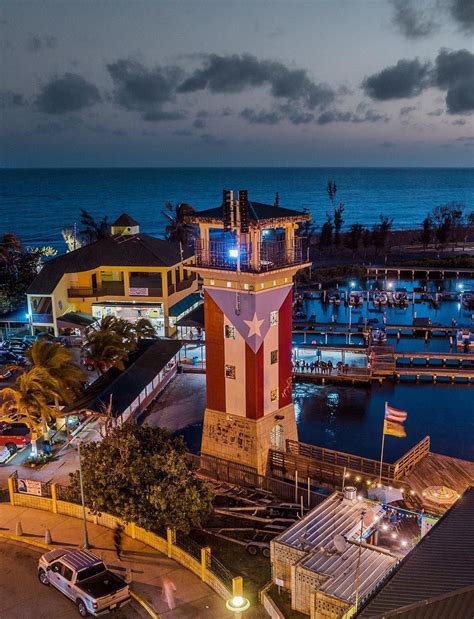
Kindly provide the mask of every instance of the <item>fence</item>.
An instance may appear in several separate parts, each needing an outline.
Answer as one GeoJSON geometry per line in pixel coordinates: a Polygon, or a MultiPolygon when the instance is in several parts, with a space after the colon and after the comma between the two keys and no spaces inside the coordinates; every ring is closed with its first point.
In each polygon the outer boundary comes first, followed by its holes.
{"type": "Polygon", "coordinates": [[[307,507],[314,507],[327,497],[320,493],[304,487],[295,485],[276,478],[260,475],[252,467],[227,461],[208,455],[201,455],[187,454],[188,460],[194,464],[200,473],[215,480],[235,484],[269,493],[283,501],[300,504],[302,498],[307,507]]]}
{"type": "Polygon", "coordinates": [[[394,479],[400,479],[404,477],[420,462],[427,456],[429,455],[430,449],[430,436],[427,436],[418,443],[394,463],[394,479]]]}
{"type": "MultiPolygon", "coordinates": [[[[86,519],[91,523],[113,529],[119,524],[124,525],[124,533],[133,539],[140,541],[173,559],[191,571],[214,590],[223,600],[228,600],[232,594],[232,574],[216,559],[212,556],[210,548],[202,548],[189,538],[179,534],[169,527],[166,532],[166,538],[137,526],[133,523],[126,523],[121,518],[105,513],[98,515],[86,508],[86,519]]],[[[55,484],[42,484],[41,491],[46,493],[46,496],[37,496],[30,494],[18,492],[18,478],[14,474],[8,480],[9,499],[12,505],[38,509],[81,519],[83,515],[81,505],[62,500],[65,496],[65,488],[55,484]]]]}

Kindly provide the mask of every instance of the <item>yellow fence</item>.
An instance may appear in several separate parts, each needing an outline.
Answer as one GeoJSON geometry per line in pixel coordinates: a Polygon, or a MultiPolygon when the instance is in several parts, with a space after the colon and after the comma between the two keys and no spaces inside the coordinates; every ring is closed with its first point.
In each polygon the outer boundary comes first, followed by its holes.
{"type": "MultiPolygon", "coordinates": [[[[171,529],[167,528],[167,540],[132,523],[127,524],[120,518],[104,513],[96,515],[86,508],[86,519],[91,523],[113,529],[119,524],[124,525],[124,533],[133,539],[140,541],[171,558],[195,574],[221,597],[226,601],[231,597],[232,593],[228,587],[214,574],[209,569],[211,554],[211,548],[202,548],[200,561],[175,544],[175,532],[171,529]]],[[[60,500],[57,497],[56,485],[51,483],[51,498],[37,496],[15,492],[14,481],[10,476],[8,484],[10,503],[15,506],[20,506],[47,511],[72,517],[82,519],[82,509],[80,505],[60,500]]]]}

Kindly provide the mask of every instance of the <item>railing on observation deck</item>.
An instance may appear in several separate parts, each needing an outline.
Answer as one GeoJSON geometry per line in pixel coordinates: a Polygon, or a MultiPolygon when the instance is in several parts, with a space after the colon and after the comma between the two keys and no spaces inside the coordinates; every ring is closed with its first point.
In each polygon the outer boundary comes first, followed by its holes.
{"type": "Polygon", "coordinates": [[[236,271],[239,263],[240,271],[249,272],[259,272],[273,270],[310,261],[304,237],[296,237],[291,240],[263,241],[255,243],[242,241],[238,250],[235,241],[229,241],[211,240],[206,242],[202,239],[197,239],[195,244],[196,266],[236,271]]]}
{"type": "Polygon", "coordinates": [[[101,287],[94,288],[92,287],[73,287],[68,289],[68,298],[74,298],[97,297],[107,295],[120,296],[124,296],[125,290],[123,282],[112,282],[108,283],[103,283],[101,287]]]}

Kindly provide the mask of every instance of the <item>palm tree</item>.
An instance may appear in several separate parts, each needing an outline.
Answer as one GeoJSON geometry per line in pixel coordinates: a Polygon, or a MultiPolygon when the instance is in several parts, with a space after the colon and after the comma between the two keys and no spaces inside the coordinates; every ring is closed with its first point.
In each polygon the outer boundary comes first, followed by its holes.
{"type": "Polygon", "coordinates": [[[16,271],[21,253],[21,240],[13,233],[6,232],[3,236],[0,242],[0,262],[3,266],[4,270],[10,274],[16,271]]]}
{"type": "Polygon", "coordinates": [[[167,220],[167,224],[165,228],[165,238],[170,241],[179,242],[181,251],[183,246],[190,245],[196,236],[196,227],[186,221],[186,217],[194,214],[195,210],[191,205],[184,203],[178,203],[174,208],[171,202],[166,202],[164,209],[161,211],[167,220]]]}
{"type": "Polygon", "coordinates": [[[125,319],[116,317],[111,315],[102,318],[95,329],[96,333],[101,332],[113,335],[118,335],[129,352],[136,348],[134,325],[125,319]]]}
{"type": "Polygon", "coordinates": [[[150,339],[156,337],[156,331],[154,327],[150,321],[146,318],[141,318],[134,324],[134,330],[135,336],[137,341],[143,339],[150,339]]]}
{"type": "Polygon", "coordinates": [[[3,388],[0,392],[0,420],[10,422],[21,422],[26,424],[30,429],[43,432],[44,436],[48,438],[48,422],[57,416],[58,410],[50,407],[49,402],[53,401],[55,397],[59,397],[61,390],[60,383],[56,380],[43,368],[33,368],[27,372],[20,374],[15,383],[15,388],[9,387],[3,388]]]}
{"type": "Polygon", "coordinates": [[[112,331],[102,330],[91,330],[86,336],[86,340],[83,346],[83,350],[85,357],[91,361],[98,370],[100,374],[104,375],[107,369],[112,366],[117,366],[120,370],[125,368],[124,362],[129,353],[129,347],[124,342],[121,336],[112,331]]]}
{"type": "Polygon", "coordinates": [[[82,391],[82,382],[85,378],[85,374],[81,368],[75,361],[71,353],[61,345],[55,342],[49,342],[43,339],[33,343],[27,351],[25,355],[31,363],[32,368],[41,369],[48,373],[50,377],[58,382],[61,388],[61,392],[60,397],[55,398],[56,408],[59,408],[59,401],[69,404],[74,396],[82,391]]]}

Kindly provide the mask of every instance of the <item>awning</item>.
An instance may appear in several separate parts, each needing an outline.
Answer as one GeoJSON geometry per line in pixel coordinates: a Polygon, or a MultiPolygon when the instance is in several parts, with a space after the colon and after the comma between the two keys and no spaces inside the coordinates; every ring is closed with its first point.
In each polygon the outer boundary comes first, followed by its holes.
{"type": "Polygon", "coordinates": [[[71,327],[85,327],[89,326],[97,321],[94,317],[88,314],[81,312],[69,312],[58,318],[58,324],[62,329],[66,326],[71,327]]]}
{"type": "Polygon", "coordinates": [[[185,313],[192,309],[200,303],[202,302],[202,296],[198,293],[192,293],[170,307],[169,315],[176,318],[181,317],[185,313]]]}

